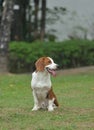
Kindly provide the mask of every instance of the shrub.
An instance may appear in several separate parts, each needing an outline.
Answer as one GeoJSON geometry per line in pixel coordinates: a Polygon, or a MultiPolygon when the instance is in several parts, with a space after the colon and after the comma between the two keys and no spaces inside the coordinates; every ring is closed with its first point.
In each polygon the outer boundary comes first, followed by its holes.
{"type": "Polygon", "coordinates": [[[9,68],[11,72],[24,72],[31,71],[33,70],[35,61],[40,57],[44,56],[48,56],[52,57],[55,61],[57,63],[60,65],[60,68],[65,68],[76,67],[89,65],[93,65],[94,63],[94,41],[76,40],[69,41],[57,42],[47,42],[41,43],[43,42],[38,42],[38,41],[33,43],[19,42],[12,42],[10,43],[9,52],[9,68]]]}

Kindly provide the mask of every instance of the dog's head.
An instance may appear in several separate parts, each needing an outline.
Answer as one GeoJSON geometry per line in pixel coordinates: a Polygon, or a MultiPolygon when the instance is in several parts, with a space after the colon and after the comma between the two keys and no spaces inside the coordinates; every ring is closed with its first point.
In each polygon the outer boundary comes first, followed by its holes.
{"type": "Polygon", "coordinates": [[[55,70],[57,69],[58,65],[55,63],[54,62],[52,58],[48,57],[42,57],[38,59],[35,64],[36,68],[36,71],[41,71],[39,72],[44,71],[46,71],[53,75],[54,77],[56,74],[55,70]]]}

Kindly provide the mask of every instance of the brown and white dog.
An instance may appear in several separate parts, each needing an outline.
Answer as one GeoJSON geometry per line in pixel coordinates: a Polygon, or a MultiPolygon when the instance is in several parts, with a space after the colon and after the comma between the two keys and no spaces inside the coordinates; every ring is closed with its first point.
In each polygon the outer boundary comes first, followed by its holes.
{"type": "Polygon", "coordinates": [[[32,110],[33,111],[37,110],[41,108],[47,108],[49,112],[50,111],[53,111],[55,107],[56,108],[58,105],[58,103],[55,95],[52,89],[52,85],[50,77],[50,74],[54,76],[56,75],[55,69],[56,70],[58,66],[58,65],[54,63],[53,59],[49,57],[42,57],[38,59],[35,64],[36,68],[36,69],[35,73],[34,71],[32,75],[31,85],[33,92],[34,102],[34,106],[32,110]]]}

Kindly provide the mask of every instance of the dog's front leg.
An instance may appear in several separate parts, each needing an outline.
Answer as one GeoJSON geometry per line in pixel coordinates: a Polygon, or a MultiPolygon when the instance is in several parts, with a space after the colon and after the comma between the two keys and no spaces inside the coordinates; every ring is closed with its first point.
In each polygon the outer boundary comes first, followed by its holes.
{"type": "Polygon", "coordinates": [[[40,108],[37,96],[35,92],[34,93],[34,89],[33,91],[34,102],[34,106],[32,110],[33,111],[35,111],[39,109],[40,108]]]}

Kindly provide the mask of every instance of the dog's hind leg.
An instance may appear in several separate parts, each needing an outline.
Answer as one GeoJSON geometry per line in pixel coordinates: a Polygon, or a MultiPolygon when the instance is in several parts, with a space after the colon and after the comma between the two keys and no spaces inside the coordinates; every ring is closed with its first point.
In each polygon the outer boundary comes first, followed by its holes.
{"type": "Polygon", "coordinates": [[[50,91],[49,91],[47,96],[48,100],[48,111],[53,111],[55,107],[56,106],[54,105],[59,106],[57,99],[51,87],[50,91]]]}

